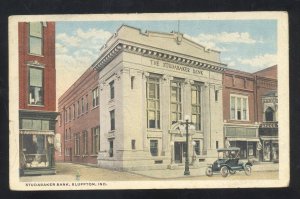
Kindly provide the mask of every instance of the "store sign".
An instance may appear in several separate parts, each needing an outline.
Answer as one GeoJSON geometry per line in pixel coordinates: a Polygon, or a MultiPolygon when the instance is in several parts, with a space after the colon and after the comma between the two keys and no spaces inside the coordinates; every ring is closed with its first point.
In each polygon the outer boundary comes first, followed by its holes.
{"type": "Polygon", "coordinates": [[[166,62],[162,62],[158,60],[150,60],[150,65],[153,66],[165,68],[174,70],[182,72],[191,73],[204,76],[204,71],[202,70],[193,68],[186,66],[179,65],[171,63],[166,62]]]}

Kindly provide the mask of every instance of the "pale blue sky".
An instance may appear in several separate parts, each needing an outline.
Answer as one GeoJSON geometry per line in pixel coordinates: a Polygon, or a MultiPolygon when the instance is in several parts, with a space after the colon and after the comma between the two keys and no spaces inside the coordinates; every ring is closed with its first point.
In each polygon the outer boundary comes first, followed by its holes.
{"type": "MultiPolygon", "coordinates": [[[[227,67],[250,72],[254,72],[273,65],[277,63],[277,20],[180,20],[179,31],[189,38],[200,44],[213,49],[221,51],[221,61],[229,66],[227,67]]],[[[99,50],[109,37],[123,24],[139,28],[143,31],[149,30],[150,31],[169,32],[178,30],[178,20],[150,21],[129,21],[125,21],[69,22],[56,22],[56,64],[58,84],[58,97],[94,62],[99,55],[99,50]]]]}

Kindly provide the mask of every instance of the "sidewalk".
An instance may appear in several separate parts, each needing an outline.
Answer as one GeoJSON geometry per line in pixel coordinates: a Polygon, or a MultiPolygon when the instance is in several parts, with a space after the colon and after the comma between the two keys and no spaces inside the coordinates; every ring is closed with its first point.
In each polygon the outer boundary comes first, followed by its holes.
{"type": "MultiPolygon", "coordinates": [[[[131,171],[129,172],[147,177],[161,179],[183,178],[187,176],[183,176],[184,170],[184,166],[180,166],[175,169],[154,170],[131,171]]],[[[254,164],[252,167],[252,172],[261,172],[278,171],[279,169],[279,164],[269,163],[260,163],[258,164],[254,164]]],[[[204,164],[196,168],[190,167],[190,173],[189,177],[194,177],[205,176],[205,172],[207,167],[208,166],[204,164]]]]}

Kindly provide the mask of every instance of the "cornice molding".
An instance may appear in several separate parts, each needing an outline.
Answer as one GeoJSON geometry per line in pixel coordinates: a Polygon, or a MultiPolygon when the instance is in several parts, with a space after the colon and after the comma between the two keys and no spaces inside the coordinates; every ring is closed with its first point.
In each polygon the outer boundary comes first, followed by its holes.
{"type": "Polygon", "coordinates": [[[187,58],[180,55],[174,55],[170,53],[160,52],[161,51],[152,49],[148,49],[145,47],[140,47],[135,45],[129,44],[119,43],[114,47],[101,58],[96,61],[92,66],[94,70],[96,70],[100,71],[107,65],[118,55],[122,52],[126,52],[141,55],[143,56],[169,62],[182,65],[191,67],[199,69],[203,69],[222,73],[225,69],[226,65],[221,63],[211,64],[209,60],[205,61],[195,58],[187,58]],[[222,66],[217,66],[219,65],[224,65],[222,66]]]}

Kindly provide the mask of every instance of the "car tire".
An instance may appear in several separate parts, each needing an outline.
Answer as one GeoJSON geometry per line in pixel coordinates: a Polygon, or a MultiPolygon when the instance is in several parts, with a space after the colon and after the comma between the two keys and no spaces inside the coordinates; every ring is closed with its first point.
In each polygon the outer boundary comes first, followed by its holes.
{"type": "Polygon", "coordinates": [[[250,165],[245,165],[244,170],[246,175],[248,176],[252,175],[251,174],[252,169],[250,165]]]}
{"type": "Polygon", "coordinates": [[[229,168],[228,170],[227,166],[223,166],[222,168],[221,166],[220,172],[222,176],[223,177],[227,177],[229,173],[229,168]]]}
{"type": "Polygon", "coordinates": [[[211,177],[213,174],[212,168],[210,167],[209,166],[206,170],[206,175],[209,177],[211,177]]]}

